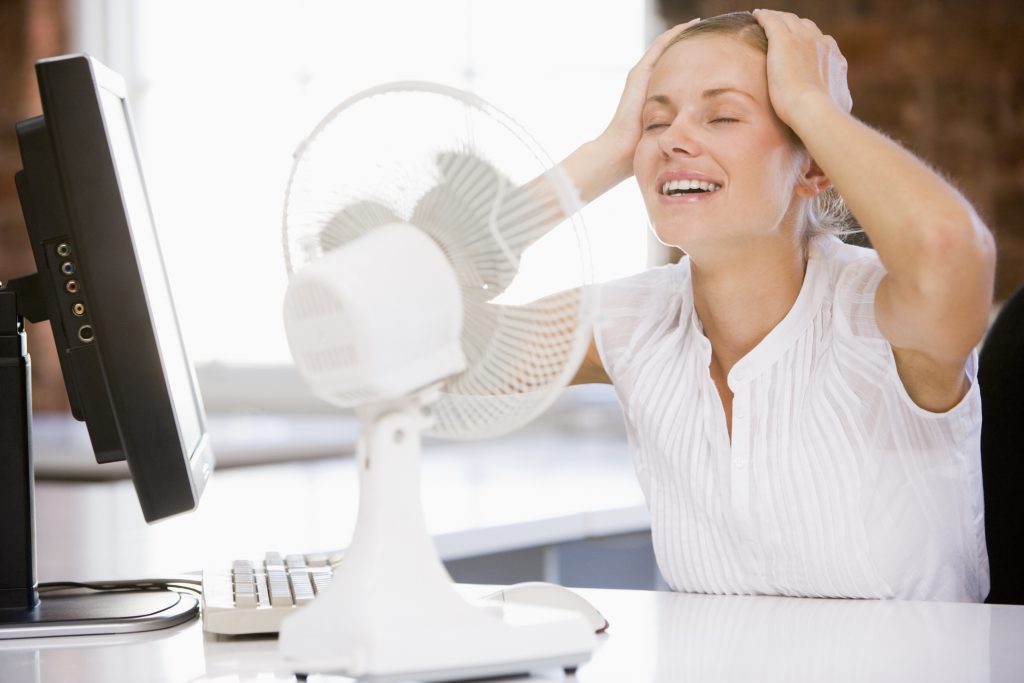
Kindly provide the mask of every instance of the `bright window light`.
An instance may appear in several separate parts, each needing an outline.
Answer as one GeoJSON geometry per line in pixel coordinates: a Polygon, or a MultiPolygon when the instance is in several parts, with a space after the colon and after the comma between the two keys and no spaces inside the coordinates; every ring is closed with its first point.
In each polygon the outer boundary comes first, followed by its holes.
{"type": "MultiPolygon", "coordinates": [[[[334,106],[362,89],[388,81],[412,79],[435,81],[476,92],[526,127],[555,161],[600,132],[612,114],[627,73],[644,47],[644,0],[627,0],[599,5],[581,0],[527,0],[509,4],[480,0],[267,1],[239,0],[179,0],[175,2],[104,0],[130,19],[106,26],[107,49],[93,54],[122,56],[109,65],[127,76],[157,225],[188,346],[195,362],[250,366],[290,364],[281,315],[286,280],[281,227],[284,194],[296,146],[334,106]]],[[[638,190],[630,181],[584,209],[598,281],[621,277],[645,266],[647,221],[638,190]]],[[[409,112],[409,126],[422,124],[409,112]]]]}

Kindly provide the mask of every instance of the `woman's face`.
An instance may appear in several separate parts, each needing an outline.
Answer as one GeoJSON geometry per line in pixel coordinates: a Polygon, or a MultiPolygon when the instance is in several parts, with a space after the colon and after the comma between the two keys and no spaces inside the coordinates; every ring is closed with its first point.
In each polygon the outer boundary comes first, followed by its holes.
{"type": "Polygon", "coordinates": [[[662,242],[688,250],[704,245],[749,239],[796,228],[797,181],[810,159],[792,143],[788,130],[773,112],[768,95],[765,54],[733,36],[710,35],[686,39],[668,48],[655,66],[642,115],[643,132],[634,157],[634,171],[658,237],[662,242]]]}

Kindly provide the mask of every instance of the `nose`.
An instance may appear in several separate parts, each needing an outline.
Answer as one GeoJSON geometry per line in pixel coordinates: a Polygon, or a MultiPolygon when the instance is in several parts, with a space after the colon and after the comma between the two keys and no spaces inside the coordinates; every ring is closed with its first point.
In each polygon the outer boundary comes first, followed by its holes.
{"type": "Polygon", "coordinates": [[[674,120],[667,128],[663,130],[658,142],[665,156],[695,156],[701,153],[702,147],[690,125],[680,118],[674,120]]]}

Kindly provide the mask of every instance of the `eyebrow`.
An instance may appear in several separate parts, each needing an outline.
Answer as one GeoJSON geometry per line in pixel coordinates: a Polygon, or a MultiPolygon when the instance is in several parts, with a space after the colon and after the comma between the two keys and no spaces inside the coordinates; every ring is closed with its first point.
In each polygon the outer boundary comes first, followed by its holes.
{"type": "MultiPolygon", "coordinates": [[[[722,87],[705,90],[702,94],[702,99],[707,100],[723,95],[733,93],[739,94],[757,102],[756,98],[745,91],[736,88],[728,87],[722,87]]],[[[671,99],[665,95],[656,94],[647,98],[646,102],[653,102],[665,105],[672,105],[671,99]]]]}

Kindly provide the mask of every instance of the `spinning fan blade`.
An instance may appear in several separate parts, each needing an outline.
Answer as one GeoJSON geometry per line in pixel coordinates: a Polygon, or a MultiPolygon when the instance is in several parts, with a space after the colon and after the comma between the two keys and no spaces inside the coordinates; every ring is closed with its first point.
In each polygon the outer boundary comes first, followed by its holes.
{"type": "Polygon", "coordinates": [[[380,226],[401,221],[390,209],[374,201],[361,201],[354,204],[346,206],[333,215],[325,224],[319,235],[319,245],[322,252],[328,252],[359,237],[380,226]]]}
{"type": "Polygon", "coordinates": [[[589,343],[592,311],[588,244],[578,213],[580,205],[569,180],[517,124],[475,95],[430,83],[399,83],[379,86],[348,99],[329,114],[298,149],[286,199],[284,229],[289,268],[294,272],[387,223],[409,223],[424,232],[439,246],[455,274],[464,316],[460,342],[468,365],[464,373],[444,379],[430,433],[451,438],[473,438],[496,435],[523,425],[550,405],[578,367],[589,343]]]}
{"type": "Polygon", "coordinates": [[[436,159],[440,177],[437,183],[419,200],[409,221],[431,234],[451,257],[461,283],[468,288],[485,288],[491,299],[504,291],[517,274],[523,252],[567,217],[550,180],[545,175],[523,186],[515,186],[477,152],[468,150],[441,152],[436,159]]]}
{"type": "Polygon", "coordinates": [[[375,201],[363,200],[345,206],[322,221],[322,229],[318,232],[307,234],[293,241],[285,243],[286,260],[287,264],[314,262],[325,254],[342,245],[349,243],[379,226],[401,221],[389,208],[375,201]]]}

